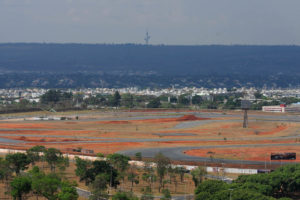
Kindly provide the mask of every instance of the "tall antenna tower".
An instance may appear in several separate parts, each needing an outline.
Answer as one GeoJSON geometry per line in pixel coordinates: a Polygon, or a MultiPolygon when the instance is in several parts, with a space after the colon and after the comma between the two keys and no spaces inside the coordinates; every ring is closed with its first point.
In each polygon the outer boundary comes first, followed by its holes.
{"type": "Polygon", "coordinates": [[[146,35],[144,39],[146,43],[146,45],[148,45],[151,37],[150,36],[148,32],[149,31],[146,31],[146,35]]]}

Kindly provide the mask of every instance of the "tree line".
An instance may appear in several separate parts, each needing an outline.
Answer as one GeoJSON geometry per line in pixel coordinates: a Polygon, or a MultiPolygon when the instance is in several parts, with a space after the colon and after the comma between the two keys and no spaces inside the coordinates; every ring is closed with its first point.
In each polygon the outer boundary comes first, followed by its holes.
{"type": "MultiPolygon", "coordinates": [[[[95,161],[86,160],[78,157],[75,158],[75,175],[91,190],[90,200],[101,200],[111,198],[114,200],[153,200],[155,189],[159,192],[162,200],[170,200],[172,197],[172,193],[177,193],[178,183],[185,184],[187,177],[191,178],[195,187],[195,200],[202,200],[273,200],[278,199],[282,200],[295,199],[299,198],[300,186],[300,164],[291,164],[283,166],[268,174],[241,175],[230,184],[217,180],[211,180],[206,177],[207,173],[205,168],[199,167],[189,171],[180,166],[173,166],[169,158],[160,153],[156,154],[153,160],[155,166],[146,161],[143,166],[137,166],[134,164],[129,164],[130,157],[116,153],[105,156],[99,152],[95,161]],[[133,189],[143,181],[143,185],[138,192],[133,189]],[[126,183],[130,189],[125,191],[121,186],[126,183]],[[136,192],[141,193],[138,197],[136,192]]],[[[0,159],[0,178],[4,185],[6,194],[11,196],[14,200],[24,200],[34,196],[36,199],[43,198],[50,200],[77,200],[79,196],[76,188],[79,184],[74,181],[67,180],[63,172],[69,165],[69,159],[65,156],[58,149],[41,146],[36,146],[27,150],[26,153],[19,153],[9,154],[0,159]]],[[[136,153],[134,160],[142,160],[142,153],[136,153]]]]}
{"type": "Polygon", "coordinates": [[[198,200],[254,200],[252,199],[261,200],[273,200],[277,199],[284,200],[299,199],[300,185],[300,164],[290,164],[283,166],[270,173],[263,174],[245,175],[241,175],[235,180],[230,184],[221,181],[215,180],[207,180],[201,183],[195,190],[195,199],[198,200]]]}
{"type": "MultiPolygon", "coordinates": [[[[94,161],[85,160],[78,157],[75,158],[75,164],[76,168],[74,174],[79,177],[79,181],[87,185],[91,192],[90,199],[93,200],[107,199],[110,197],[115,200],[135,200],[139,199],[146,200],[154,200],[154,189],[157,189],[161,194],[161,199],[171,199],[171,192],[165,185],[175,184],[175,194],[179,182],[183,183],[185,178],[186,170],[181,167],[172,168],[170,159],[160,153],[155,156],[154,161],[157,164],[155,168],[148,162],[141,168],[135,165],[130,165],[128,161],[132,160],[127,156],[119,154],[111,154],[104,157],[102,153],[97,154],[98,159],[94,161]],[[147,185],[139,191],[142,195],[138,198],[134,193],[134,187],[138,185],[142,181],[147,185]],[[119,187],[126,181],[130,188],[129,192],[119,187]],[[114,193],[110,193],[111,189],[114,189],[114,193]]],[[[26,153],[19,153],[9,154],[0,159],[0,178],[5,186],[5,194],[17,200],[24,200],[34,196],[36,199],[43,198],[50,200],[77,200],[79,196],[76,189],[78,183],[69,180],[65,177],[63,172],[69,167],[69,161],[68,157],[64,156],[60,150],[53,148],[46,148],[43,146],[36,146],[27,150],[26,153]]],[[[137,153],[135,159],[139,160],[143,159],[141,153],[137,153]]]]}
{"type": "MultiPolygon", "coordinates": [[[[192,93],[183,94],[178,96],[166,95],[166,94],[158,96],[144,95],[136,95],[128,93],[121,94],[117,91],[113,94],[100,94],[87,96],[82,93],[78,93],[74,94],[70,92],[63,92],[60,90],[51,89],[41,96],[39,102],[30,102],[25,99],[20,99],[20,103],[5,104],[4,106],[0,106],[0,112],[22,112],[26,111],[49,110],[63,111],[67,110],[82,109],[112,108],[133,109],[159,108],[166,109],[192,108],[195,109],[223,109],[232,110],[241,108],[241,100],[245,94],[243,93],[238,93],[233,90],[226,94],[212,94],[208,96],[202,96],[196,95],[192,96],[192,93]]],[[[300,98],[290,97],[285,97],[278,99],[267,98],[257,91],[254,95],[256,99],[252,103],[250,110],[261,110],[263,106],[297,103],[300,102],[300,98]]]]}

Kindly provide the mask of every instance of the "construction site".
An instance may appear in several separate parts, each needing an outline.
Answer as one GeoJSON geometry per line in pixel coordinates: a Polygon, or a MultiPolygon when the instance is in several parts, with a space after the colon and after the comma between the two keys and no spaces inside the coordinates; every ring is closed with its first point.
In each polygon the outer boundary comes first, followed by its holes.
{"type": "Polygon", "coordinates": [[[66,153],[78,155],[87,155],[92,156],[98,153],[108,154],[115,153],[121,153],[133,157],[136,153],[141,152],[143,159],[152,159],[156,153],[160,152],[171,159],[174,163],[190,165],[198,165],[216,167],[229,167],[249,169],[272,169],[286,163],[298,162],[300,158],[271,160],[271,154],[294,153],[299,156],[300,150],[300,137],[299,133],[300,125],[300,117],[296,115],[290,115],[279,113],[248,112],[247,127],[244,126],[244,111],[238,111],[223,112],[215,111],[172,110],[134,110],[130,111],[88,111],[57,113],[47,118],[63,118],[69,120],[37,120],[37,116],[43,113],[33,113],[10,115],[2,115],[0,123],[0,147],[4,149],[15,149],[24,150],[37,145],[57,148],[66,153]]]}

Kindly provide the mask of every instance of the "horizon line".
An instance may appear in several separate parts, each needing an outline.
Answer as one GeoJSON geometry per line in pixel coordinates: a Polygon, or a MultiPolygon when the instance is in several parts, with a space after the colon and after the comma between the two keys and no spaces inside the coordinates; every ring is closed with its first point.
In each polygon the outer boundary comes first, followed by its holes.
{"type": "Polygon", "coordinates": [[[34,44],[43,45],[41,44],[48,45],[113,45],[117,46],[126,45],[145,46],[270,46],[268,47],[277,46],[292,46],[290,47],[300,46],[300,44],[154,44],[134,43],[91,43],[71,42],[0,42],[0,45],[23,44],[34,44]]]}

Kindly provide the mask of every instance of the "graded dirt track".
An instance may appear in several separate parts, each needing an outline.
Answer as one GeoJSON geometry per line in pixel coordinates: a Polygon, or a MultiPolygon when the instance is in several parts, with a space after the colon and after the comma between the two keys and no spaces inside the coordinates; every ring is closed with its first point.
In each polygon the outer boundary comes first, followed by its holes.
{"type": "MultiPolygon", "coordinates": [[[[249,112],[249,128],[242,128],[242,112],[212,112],[190,111],[169,111],[125,111],[78,113],[81,119],[68,121],[30,121],[30,117],[24,120],[20,114],[12,119],[4,119],[0,121],[0,148],[29,148],[35,145],[41,145],[58,148],[65,152],[67,148],[78,148],[93,149],[96,153],[101,152],[106,154],[116,152],[120,152],[132,156],[137,152],[141,152],[146,157],[152,157],[158,152],[165,154],[173,160],[188,162],[205,162],[209,161],[236,164],[242,162],[247,165],[255,165],[264,163],[270,158],[265,155],[274,152],[293,152],[300,153],[300,117],[296,115],[277,114],[256,112],[249,112]],[[208,152],[213,152],[214,159],[208,152]]],[[[69,114],[59,113],[58,115],[72,117],[76,116],[76,113],[69,114]]]]}

